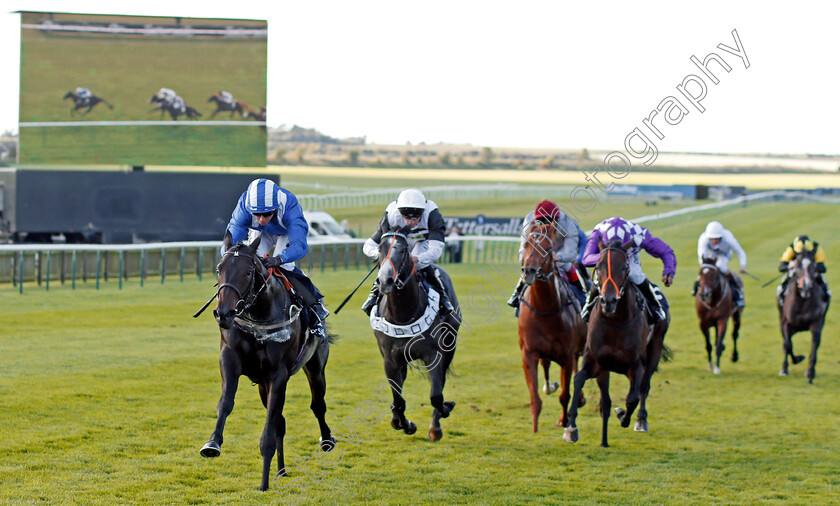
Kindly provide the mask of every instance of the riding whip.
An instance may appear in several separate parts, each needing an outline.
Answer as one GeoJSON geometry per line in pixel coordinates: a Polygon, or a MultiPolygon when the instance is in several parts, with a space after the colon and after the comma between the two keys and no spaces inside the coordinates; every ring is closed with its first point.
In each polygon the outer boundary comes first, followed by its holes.
{"type": "Polygon", "coordinates": [[[760,281],[760,279],[756,276],[746,271],[743,272],[743,273],[752,278],[756,280],[756,281],[760,281]]]}
{"type": "Polygon", "coordinates": [[[373,272],[379,266],[379,262],[375,262],[374,265],[370,271],[362,280],[357,286],[344,300],[333,313],[337,315],[339,312],[350,299],[373,272]]]}
{"type": "MultiPolygon", "coordinates": [[[[217,292],[194,314],[193,317],[196,318],[208,307],[217,296],[219,292],[217,292]]],[[[218,286],[218,282],[215,286],[213,287],[218,286]]]]}
{"type": "Polygon", "coordinates": [[[776,276],[770,280],[761,285],[761,288],[763,288],[767,286],[775,281],[785,273],[783,273],[776,276]]]}

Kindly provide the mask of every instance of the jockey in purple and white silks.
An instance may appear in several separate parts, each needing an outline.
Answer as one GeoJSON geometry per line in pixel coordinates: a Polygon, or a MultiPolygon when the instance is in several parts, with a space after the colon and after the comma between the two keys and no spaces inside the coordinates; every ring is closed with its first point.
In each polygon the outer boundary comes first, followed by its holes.
{"type": "MultiPolygon", "coordinates": [[[[423,273],[427,282],[440,294],[440,313],[445,314],[454,310],[438,271],[434,264],[440,258],[445,246],[445,224],[436,203],[426,199],[423,193],[416,189],[408,189],[401,192],[396,200],[389,203],[376,231],[363,245],[363,253],[370,258],[378,258],[380,240],[384,233],[396,231],[406,226],[411,226],[407,237],[411,257],[415,259],[416,270],[423,273]]],[[[368,297],[361,307],[369,316],[379,297],[378,277],[368,297]]]]}
{"type": "MultiPolygon", "coordinates": [[[[747,255],[732,232],[728,230],[718,221],[713,221],[708,223],[704,232],[699,235],[697,249],[699,265],[709,262],[714,262],[715,267],[727,277],[733,290],[734,302],[741,307],[745,307],[745,301],[743,285],[739,277],[729,270],[728,266],[733,254],[737,255],[740,266],[740,270],[742,274],[747,272],[747,255]]],[[[695,297],[699,287],[699,276],[694,284],[691,294],[695,297]]]]}
{"type": "MultiPolygon", "coordinates": [[[[666,314],[661,302],[664,298],[656,285],[646,278],[640,263],[639,252],[643,250],[652,256],[661,259],[664,265],[662,280],[666,287],[671,285],[676,270],[676,257],[671,247],[661,240],[653,236],[646,228],[620,217],[612,217],[596,225],[588,240],[582,261],[584,266],[595,266],[600,258],[599,239],[605,246],[617,241],[623,246],[630,244],[627,254],[630,269],[629,278],[645,296],[654,323],[664,320],[666,314]]],[[[599,284],[593,279],[592,288],[588,294],[581,316],[587,321],[592,308],[597,300],[599,284]]]]}
{"type": "Polygon", "coordinates": [[[309,228],[301,208],[295,195],[268,179],[262,178],[251,182],[246,190],[240,197],[226,229],[231,233],[233,244],[243,241],[251,234],[261,233],[260,243],[256,253],[266,267],[283,269],[284,273],[302,298],[305,306],[311,313],[309,324],[311,333],[325,340],[327,335],[323,322],[329,313],[324,307],[322,295],[307,276],[295,265],[295,261],[304,257],[308,250],[307,236],[309,228]]]}

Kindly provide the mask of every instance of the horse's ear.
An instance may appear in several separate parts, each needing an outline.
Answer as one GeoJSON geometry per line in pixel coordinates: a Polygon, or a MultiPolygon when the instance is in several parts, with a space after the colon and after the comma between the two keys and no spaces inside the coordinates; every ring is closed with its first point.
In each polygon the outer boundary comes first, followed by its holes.
{"type": "Polygon", "coordinates": [[[248,247],[255,253],[259,246],[261,241],[262,233],[257,233],[248,246],[248,247]]]}
{"type": "Polygon", "coordinates": [[[224,247],[225,251],[229,250],[232,246],[233,245],[232,236],[229,230],[226,230],[223,240],[224,247]]]}
{"type": "Polygon", "coordinates": [[[411,226],[409,225],[405,225],[399,229],[399,232],[406,235],[410,233],[411,231],[411,226]]]}

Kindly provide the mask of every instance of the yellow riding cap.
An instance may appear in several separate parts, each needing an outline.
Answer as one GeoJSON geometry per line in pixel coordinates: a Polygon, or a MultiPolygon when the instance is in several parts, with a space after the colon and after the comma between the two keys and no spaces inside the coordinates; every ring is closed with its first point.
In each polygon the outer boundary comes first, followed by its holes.
{"type": "Polygon", "coordinates": [[[795,238],[792,244],[794,252],[798,254],[804,251],[812,251],[814,248],[814,242],[805,236],[800,236],[795,238]]]}

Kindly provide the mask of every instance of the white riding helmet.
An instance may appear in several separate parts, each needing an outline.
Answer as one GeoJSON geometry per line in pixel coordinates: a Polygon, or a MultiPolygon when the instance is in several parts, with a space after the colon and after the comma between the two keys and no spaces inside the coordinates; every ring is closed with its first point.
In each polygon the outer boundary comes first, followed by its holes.
{"type": "Polygon", "coordinates": [[[709,239],[718,239],[722,238],[724,229],[723,225],[717,221],[713,221],[707,224],[705,231],[706,234],[709,239]]]}
{"type": "Polygon", "coordinates": [[[420,190],[414,189],[408,189],[401,192],[396,202],[398,210],[404,215],[411,216],[421,216],[426,204],[426,199],[424,195],[420,190]]]}
{"type": "Polygon", "coordinates": [[[262,214],[270,212],[279,208],[280,204],[278,196],[279,188],[272,180],[261,178],[251,182],[246,192],[247,194],[245,203],[245,207],[247,211],[253,214],[257,213],[262,214]]]}

